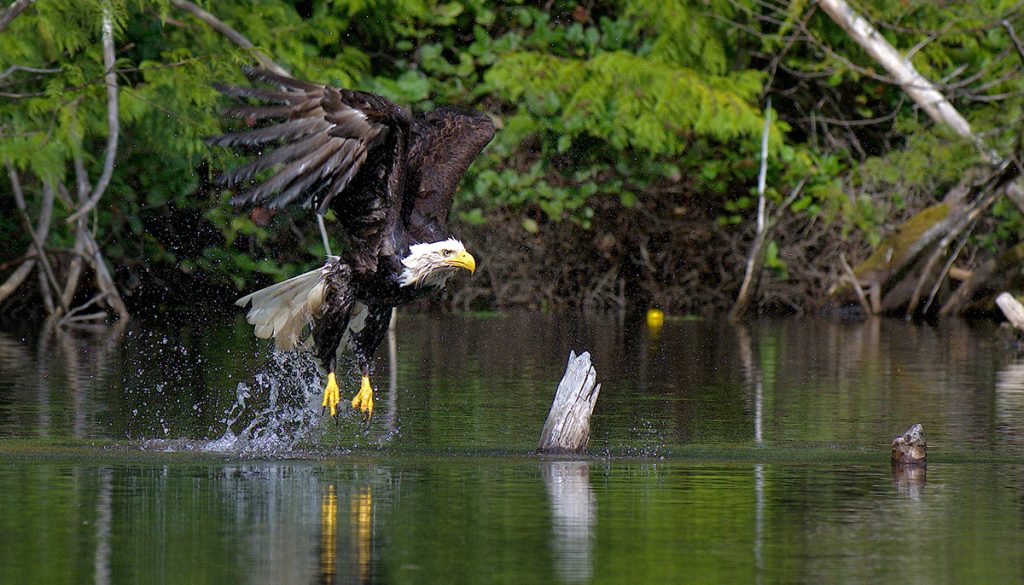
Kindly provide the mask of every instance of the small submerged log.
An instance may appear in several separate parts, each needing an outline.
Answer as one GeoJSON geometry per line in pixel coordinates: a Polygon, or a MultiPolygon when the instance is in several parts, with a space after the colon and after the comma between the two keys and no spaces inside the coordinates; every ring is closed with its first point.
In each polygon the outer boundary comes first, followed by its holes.
{"type": "Polygon", "coordinates": [[[556,394],[541,435],[538,451],[542,453],[580,453],[587,447],[590,435],[590,419],[602,385],[596,383],[596,371],[591,362],[589,352],[584,352],[577,356],[575,352],[571,352],[565,373],[557,389],[556,394]]]}
{"type": "Polygon", "coordinates": [[[922,465],[926,464],[926,451],[927,447],[922,424],[914,424],[903,434],[892,441],[892,463],[902,465],[922,465]]]}

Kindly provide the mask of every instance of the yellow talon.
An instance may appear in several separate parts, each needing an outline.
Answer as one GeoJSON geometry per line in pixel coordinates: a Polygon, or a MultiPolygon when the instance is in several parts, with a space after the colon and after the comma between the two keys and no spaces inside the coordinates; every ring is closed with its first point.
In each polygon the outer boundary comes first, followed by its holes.
{"type": "Polygon", "coordinates": [[[335,416],[337,411],[337,406],[340,402],[340,389],[336,381],[334,372],[329,372],[327,385],[324,390],[322,405],[323,408],[328,408],[331,416],[335,416]]]}
{"type": "Polygon", "coordinates": [[[364,415],[365,419],[369,420],[372,416],[373,408],[373,391],[369,377],[363,376],[360,390],[353,399],[351,403],[353,409],[359,409],[364,415]]]}

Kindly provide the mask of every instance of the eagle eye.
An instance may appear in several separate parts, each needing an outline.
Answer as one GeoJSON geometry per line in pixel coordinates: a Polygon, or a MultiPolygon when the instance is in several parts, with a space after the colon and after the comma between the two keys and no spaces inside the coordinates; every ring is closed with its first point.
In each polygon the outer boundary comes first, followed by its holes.
{"type": "Polygon", "coordinates": [[[445,257],[449,257],[454,252],[450,249],[445,249],[442,251],[442,255],[445,257]]]}

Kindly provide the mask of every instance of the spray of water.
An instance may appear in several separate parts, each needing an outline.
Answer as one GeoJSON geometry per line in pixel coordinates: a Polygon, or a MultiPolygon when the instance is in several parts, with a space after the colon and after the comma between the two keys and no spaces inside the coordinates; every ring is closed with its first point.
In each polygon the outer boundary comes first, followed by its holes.
{"type": "Polygon", "coordinates": [[[219,429],[212,429],[212,434],[222,433],[212,440],[164,439],[144,441],[143,449],[167,451],[194,451],[222,453],[242,458],[283,458],[314,450],[318,439],[324,431],[320,402],[321,379],[314,357],[307,352],[281,352],[270,349],[267,361],[250,382],[239,382],[235,391],[235,399],[220,421],[224,426],[219,429]]]}
{"type": "Polygon", "coordinates": [[[311,354],[306,352],[280,352],[271,349],[270,359],[264,368],[256,374],[251,385],[241,381],[236,388],[236,400],[224,417],[225,430],[223,435],[200,446],[202,451],[228,453],[243,456],[268,457],[288,456],[297,450],[311,448],[321,433],[320,378],[316,364],[311,354]]]}

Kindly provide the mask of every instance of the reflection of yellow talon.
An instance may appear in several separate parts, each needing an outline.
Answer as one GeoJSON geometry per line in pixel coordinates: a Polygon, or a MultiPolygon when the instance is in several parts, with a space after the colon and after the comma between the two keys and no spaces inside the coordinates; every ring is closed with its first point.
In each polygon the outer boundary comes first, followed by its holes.
{"type": "Polygon", "coordinates": [[[340,402],[340,389],[337,384],[334,372],[329,372],[327,385],[324,390],[324,394],[322,403],[322,407],[328,408],[331,416],[335,416],[337,411],[336,407],[340,402]]]}
{"type": "Polygon", "coordinates": [[[373,390],[370,383],[370,380],[367,376],[363,376],[360,390],[353,399],[351,403],[353,409],[359,409],[367,420],[372,417],[373,405],[373,390]]]}

